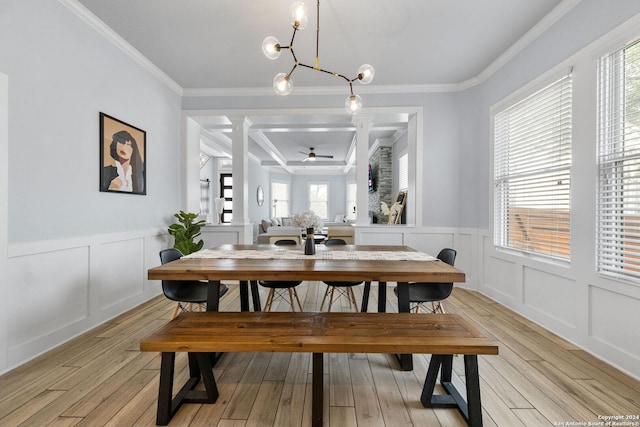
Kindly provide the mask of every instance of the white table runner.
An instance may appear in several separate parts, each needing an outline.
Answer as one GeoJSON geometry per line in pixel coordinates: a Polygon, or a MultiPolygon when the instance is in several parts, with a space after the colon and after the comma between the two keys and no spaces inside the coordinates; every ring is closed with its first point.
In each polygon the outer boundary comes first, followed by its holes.
{"type": "Polygon", "coordinates": [[[365,260],[388,261],[435,261],[438,259],[423,252],[413,251],[361,251],[317,249],[316,255],[305,255],[302,249],[299,248],[295,249],[253,250],[222,250],[208,249],[199,251],[186,256],[184,258],[230,259],[267,259],[290,260],[307,260],[311,259],[330,260],[365,260]]]}

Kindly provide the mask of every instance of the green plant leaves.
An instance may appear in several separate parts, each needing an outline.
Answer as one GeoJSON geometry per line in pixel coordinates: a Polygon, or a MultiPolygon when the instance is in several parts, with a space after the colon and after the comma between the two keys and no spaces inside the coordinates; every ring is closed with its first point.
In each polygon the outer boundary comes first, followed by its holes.
{"type": "Polygon", "coordinates": [[[205,220],[193,221],[197,219],[198,214],[192,213],[186,213],[182,210],[173,216],[181,223],[179,224],[172,224],[167,228],[170,235],[174,236],[175,241],[174,248],[178,249],[184,256],[202,249],[204,243],[202,239],[194,243],[195,238],[201,235],[200,231],[202,226],[205,225],[205,220]]]}

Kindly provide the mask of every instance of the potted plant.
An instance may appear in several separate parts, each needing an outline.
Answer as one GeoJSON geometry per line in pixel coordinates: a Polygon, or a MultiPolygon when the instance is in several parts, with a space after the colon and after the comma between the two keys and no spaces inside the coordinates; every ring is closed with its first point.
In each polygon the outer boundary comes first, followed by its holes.
{"type": "Polygon", "coordinates": [[[200,231],[205,222],[204,220],[195,221],[199,214],[191,213],[186,213],[182,210],[173,216],[178,219],[179,224],[171,224],[168,229],[169,234],[173,235],[175,240],[174,244],[174,248],[178,249],[183,255],[185,255],[201,250],[204,244],[203,240],[199,240],[198,242],[194,242],[195,238],[201,235],[200,231]]]}

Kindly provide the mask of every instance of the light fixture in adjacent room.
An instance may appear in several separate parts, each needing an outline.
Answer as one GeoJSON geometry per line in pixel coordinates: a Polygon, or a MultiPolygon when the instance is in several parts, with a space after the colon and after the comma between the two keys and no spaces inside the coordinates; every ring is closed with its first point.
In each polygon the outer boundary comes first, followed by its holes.
{"type": "Polygon", "coordinates": [[[289,49],[293,58],[294,62],[293,68],[287,73],[280,73],[276,75],[273,81],[273,86],[277,94],[282,95],[288,95],[291,91],[293,87],[291,75],[295,69],[299,66],[333,75],[333,76],[342,78],[348,82],[350,90],[350,94],[345,101],[345,107],[348,112],[353,115],[359,113],[362,108],[362,98],[353,92],[353,82],[357,80],[362,84],[368,84],[374,79],[374,70],[372,66],[368,64],[362,65],[358,70],[356,77],[351,79],[341,74],[325,70],[319,67],[319,29],[320,1],[317,0],[316,52],[315,62],[314,66],[309,65],[299,62],[293,49],[293,44],[297,31],[305,28],[308,22],[308,17],[306,5],[302,1],[297,1],[292,4],[290,9],[291,23],[293,27],[293,34],[290,42],[288,46],[282,46],[278,40],[273,36],[269,36],[264,39],[262,46],[263,52],[268,59],[277,59],[282,49],[289,49]]]}

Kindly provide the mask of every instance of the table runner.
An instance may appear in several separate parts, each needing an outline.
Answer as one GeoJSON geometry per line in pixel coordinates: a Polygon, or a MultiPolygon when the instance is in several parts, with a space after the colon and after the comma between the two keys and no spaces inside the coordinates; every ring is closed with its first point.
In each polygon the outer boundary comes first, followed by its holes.
{"type": "Polygon", "coordinates": [[[415,251],[370,251],[336,250],[318,249],[315,255],[305,255],[300,247],[295,249],[253,250],[224,250],[208,249],[199,251],[188,255],[183,258],[229,259],[266,259],[289,260],[309,260],[313,259],[326,260],[365,260],[388,261],[435,261],[438,259],[423,252],[415,251]]]}

